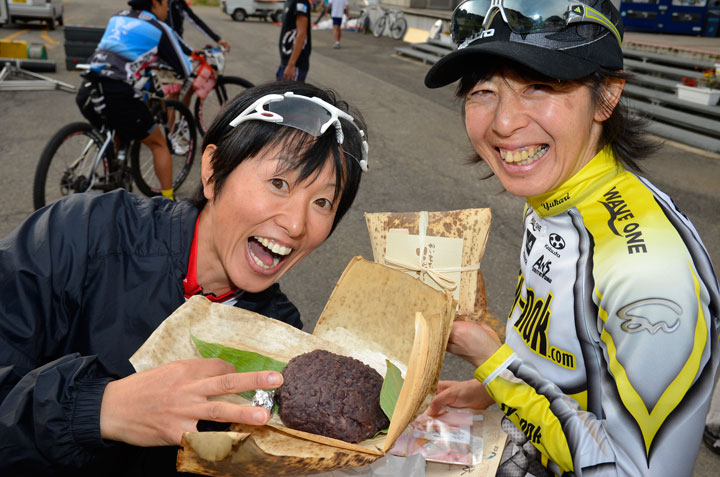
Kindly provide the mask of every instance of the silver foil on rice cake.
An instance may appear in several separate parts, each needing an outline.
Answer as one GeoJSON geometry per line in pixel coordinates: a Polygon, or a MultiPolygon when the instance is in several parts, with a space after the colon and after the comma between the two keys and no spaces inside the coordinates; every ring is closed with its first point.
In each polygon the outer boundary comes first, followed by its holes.
{"type": "Polygon", "coordinates": [[[255,391],[255,394],[252,400],[252,406],[258,407],[262,407],[267,409],[271,414],[275,403],[274,397],[275,393],[274,389],[268,391],[260,389],[255,391]]]}

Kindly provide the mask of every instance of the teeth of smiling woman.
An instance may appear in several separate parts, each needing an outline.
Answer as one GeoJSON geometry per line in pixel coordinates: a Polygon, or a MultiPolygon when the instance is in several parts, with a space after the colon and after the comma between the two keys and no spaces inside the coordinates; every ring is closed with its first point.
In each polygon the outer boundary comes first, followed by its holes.
{"type": "Polygon", "coordinates": [[[292,250],[292,248],[286,247],[273,242],[265,238],[256,236],[254,238],[265,247],[272,251],[274,253],[280,255],[288,255],[292,250]]]}
{"type": "Polygon", "coordinates": [[[267,265],[260,260],[259,258],[254,255],[251,250],[251,256],[254,262],[260,267],[266,270],[272,269],[273,268],[278,265],[278,264],[280,260],[278,257],[273,257],[273,262],[271,265],[267,265]]]}
{"type": "Polygon", "coordinates": [[[519,165],[525,165],[532,162],[541,156],[547,151],[548,147],[547,145],[543,145],[536,148],[532,147],[519,151],[514,152],[500,149],[500,153],[503,160],[508,163],[516,163],[519,165]]]}

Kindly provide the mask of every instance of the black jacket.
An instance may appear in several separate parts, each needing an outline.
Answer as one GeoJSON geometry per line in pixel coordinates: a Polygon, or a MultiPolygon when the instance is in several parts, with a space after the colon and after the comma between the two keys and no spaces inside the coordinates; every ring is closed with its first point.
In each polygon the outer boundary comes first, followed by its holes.
{"type": "MultiPolygon", "coordinates": [[[[138,448],[101,439],[99,425],[100,403],[107,382],[135,372],[128,359],[168,315],[185,301],[183,287],[198,210],[187,202],[174,203],[161,198],[147,199],[120,191],[99,195],[76,194],[35,213],[0,242],[0,475],[60,474],[131,475],[175,473],[175,448],[138,448]],[[71,469],[84,468],[84,473],[71,469]]],[[[241,295],[239,306],[283,321],[300,328],[299,313],[275,284],[263,293],[241,295]]]]}

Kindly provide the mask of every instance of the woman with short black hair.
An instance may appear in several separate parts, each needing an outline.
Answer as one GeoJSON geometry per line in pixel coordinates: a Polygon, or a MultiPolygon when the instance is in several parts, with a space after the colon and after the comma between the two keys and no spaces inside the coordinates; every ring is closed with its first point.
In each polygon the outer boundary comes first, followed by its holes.
{"type": "Polygon", "coordinates": [[[280,82],[250,88],[221,111],[204,140],[200,183],[194,202],[142,197],[120,190],[100,195],[73,194],[36,212],[0,242],[0,473],[18,475],[70,473],[74,475],[159,475],[175,473],[175,455],[183,432],[195,431],[199,420],[263,425],[270,417],[266,409],[207,400],[214,395],[280,387],[282,376],[274,372],[236,373],[232,365],[217,359],[187,360],[136,373],[128,360],[164,319],[192,295],[202,294],[210,300],[250,310],[302,328],[298,311],[276,284],[285,273],[327,239],[353,201],[368,160],[366,127],[360,115],[331,92],[304,83],[280,82]]]}

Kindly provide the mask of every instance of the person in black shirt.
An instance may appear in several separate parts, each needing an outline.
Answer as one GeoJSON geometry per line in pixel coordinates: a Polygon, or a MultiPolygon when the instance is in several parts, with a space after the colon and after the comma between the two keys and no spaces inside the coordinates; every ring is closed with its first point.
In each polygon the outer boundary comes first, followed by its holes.
{"type": "Polygon", "coordinates": [[[283,13],[282,27],[279,42],[279,47],[281,63],[276,75],[277,80],[286,80],[305,81],[309,68],[309,60],[311,49],[310,5],[309,0],[286,0],[283,13]]]}

